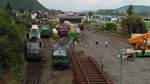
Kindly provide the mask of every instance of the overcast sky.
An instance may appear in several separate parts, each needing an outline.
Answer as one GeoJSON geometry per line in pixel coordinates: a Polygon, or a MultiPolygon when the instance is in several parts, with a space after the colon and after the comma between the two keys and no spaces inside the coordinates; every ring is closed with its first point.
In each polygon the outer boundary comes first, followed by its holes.
{"type": "Polygon", "coordinates": [[[67,11],[72,11],[70,10],[76,11],[89,10],[104,9],[117,8],[122,6],[131,4],[136,5],[145,5],[150,6],[150,0],[37,0],[40,2],[47,8],[51,9],[51,8],[64,10],[67,11]]]}

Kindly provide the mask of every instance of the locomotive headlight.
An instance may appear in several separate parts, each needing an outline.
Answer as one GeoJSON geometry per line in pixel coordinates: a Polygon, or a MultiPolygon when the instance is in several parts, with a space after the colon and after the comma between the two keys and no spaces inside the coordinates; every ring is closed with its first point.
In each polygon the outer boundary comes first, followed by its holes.
{"type": "Polygon", "coordinates": [[[66,47],[69,48],[68,44],[66,47]]]}

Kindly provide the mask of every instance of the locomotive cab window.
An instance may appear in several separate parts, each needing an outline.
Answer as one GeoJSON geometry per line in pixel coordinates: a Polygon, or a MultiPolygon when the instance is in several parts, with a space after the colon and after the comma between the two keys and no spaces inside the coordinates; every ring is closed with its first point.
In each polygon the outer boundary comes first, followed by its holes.
{"type": "Polygon", "coordinates": [[[60,49],[56,50],[54,50],[53,55],[54,56],[66,56],[67,54],[66,50],[60,49]]]}
{"type": "Polygon", "coordinates": [[[38,30],[37,29],[33,29],[31,32],[32,35],[38,35],[38,30]]]}

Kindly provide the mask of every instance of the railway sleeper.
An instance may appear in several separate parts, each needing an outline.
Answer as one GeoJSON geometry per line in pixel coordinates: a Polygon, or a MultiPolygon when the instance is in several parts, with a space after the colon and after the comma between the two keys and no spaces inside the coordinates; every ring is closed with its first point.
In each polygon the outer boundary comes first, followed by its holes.
{"type": "MultiPolygon", "coordinates": [[[[87,79],[91,82],[108,82],[104,79],[89,79],[89,78],[87,79]]],[[[84,78],[80,79],[82,78],[78,79],[81,81],[85,81],[85,79],[84,78]]]]}
{"type": "MultiPolygon", "coordinates": [[[[90,82],[89,84],[111,84],[113,83],[105,82],[90,82]]],[[[80,82],[80,84],[88,84],[87,82],[83,81],[84,82],[80,82]]]]}

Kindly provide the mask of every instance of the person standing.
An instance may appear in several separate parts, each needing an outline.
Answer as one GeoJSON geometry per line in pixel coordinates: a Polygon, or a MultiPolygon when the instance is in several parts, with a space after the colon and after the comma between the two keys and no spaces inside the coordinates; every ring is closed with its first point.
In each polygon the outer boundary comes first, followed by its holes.
{"type": "Polygon", "coordinates": [[[98,48],[99,42],[97,40],[96,43],[97,48],[98,48]]]}
{"type": "Polygon", "coordinates": [[[108,46],[108,41],[106,39],[105,44],[106,49],[108,46]]]}

